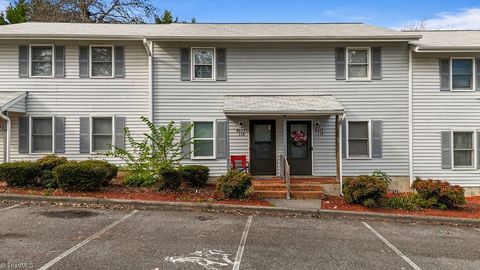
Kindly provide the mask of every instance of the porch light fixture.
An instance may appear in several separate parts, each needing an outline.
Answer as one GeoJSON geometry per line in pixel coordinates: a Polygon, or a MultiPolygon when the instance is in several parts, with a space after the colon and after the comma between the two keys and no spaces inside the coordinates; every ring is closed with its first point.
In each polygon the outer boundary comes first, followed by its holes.
{"type": "Polygon", "coordinates": [[[238,123],[237,132],[239,136],[245,136],[246,131],[244,126],[244,122],[243,121],[239,121],[238,123]]]}

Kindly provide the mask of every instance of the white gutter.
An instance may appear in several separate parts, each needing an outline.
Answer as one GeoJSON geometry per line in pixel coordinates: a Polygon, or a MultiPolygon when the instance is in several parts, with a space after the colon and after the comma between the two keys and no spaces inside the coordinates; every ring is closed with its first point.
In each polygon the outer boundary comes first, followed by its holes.
{"type": "Polygon", "coordinates": [[[11,128],[11,121],[9,117],[2,112],[0,112],[0,118],[4,119],[6,121],[7,125],[7,132],[6,141],[4,142],[5,148],[5,162],[9,162],[10,158],[10,146],[11,128]]]}
{"type": "Polygon", "coordinates": [[[149,79],[149,91],[148,89],[149,95],[149,120],[153,123],[154,112],[153,107],[153,80],[154,82],[153,73],[153,42],[146,40],[148,39],[143,39],[143,44],[147,53],[148,59],[149,79]]]}
{"type": "MultiPolygon", "coordinates": [[[[412,50],[409,50],[409,54],[408,77],[408,130],[409,134],[408,138],[409,142],[408,148],[409,156],[409,174],[410,186],[413,182],[414,173],[413,168],[413,62],[412,64],[413,58],[413,54],[412,50]]],[[[418,49],[418,46],[413,49],[416,50],[418,49]]]]}

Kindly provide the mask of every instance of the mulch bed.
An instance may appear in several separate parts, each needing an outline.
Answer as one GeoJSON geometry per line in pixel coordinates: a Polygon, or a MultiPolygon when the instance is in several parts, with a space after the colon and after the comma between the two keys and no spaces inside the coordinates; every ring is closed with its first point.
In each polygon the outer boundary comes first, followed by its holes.
{"type": "Polygon", "coordinates": [[[204,188],[197,189],[183,186],[177,191],[158,191],[152,188],[127,187],[119,185],[112,185],[97,191],[80,192],[76,191],[65,191],[58,189],[51,192],[41,188],[18,188],[8,187],[0,182],[0,193],[7,193],[31,195],[57,196],[72,197],[84,197],[108,199],[127,199],[136,200],[159,201],[190,202],[204,202],[220,204],[245,205],[254,206],[272,206],[269,202],[257,198],[253,196],[240,200],[220,198],[215,193],[215,185],[208,185],[204,188]]]}
{"type": "MultiPolygon", "coordinates": [[[[452,210],[428,209],[417,210],[413,211],[398,209],[369,208],[360,205],[352,205],[345,202],[343,198],[339,196],[327,196],[322,202],[321,209],[340,210],[350,211],[369,212],[386,213],[397,214],[412,215],[425,216],[441,216],[445,217],[468,218],[480,218],[480,196],[466,197],[467,204],[456,209],[452,210]]],[[[390,194],[388,196],[396,196],[390,194]]]]}

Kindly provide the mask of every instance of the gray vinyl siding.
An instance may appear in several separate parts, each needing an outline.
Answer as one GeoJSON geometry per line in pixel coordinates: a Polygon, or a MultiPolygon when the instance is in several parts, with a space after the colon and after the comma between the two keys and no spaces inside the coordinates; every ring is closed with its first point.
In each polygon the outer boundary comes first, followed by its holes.
{"type": "Polygon", "coordinates": [[[442,169],[441,158],[441,132],[453,130],[467,130],[471,131],[480,130],[480,112],[479,101],[480,91],[461,92],[440,91],[439,58],[447,58],[451,56],[458,56],[479,57],[479,54],[440,54],[414,53],[413,58],[413,168],[414,176],[444,180],[467,187],[472,186],[480,186],[480,171],[473,169],[442,169]]]}
{"type": "MultiPolygon", "coordinates": [[[[406,43],[344,44],[290,44],[254,43],[196,44],[165,42],[155,44],[154,53],[154,112],[156,125],[170,120],[179,121],[193,119],[224,119],[223,102],[225,95],[257,95],[261,94],[282,95],[294,95],[333,94],[345,107],[348,120],[363,120],[378,119],[383,120],[383,158],[379,159],[358,160],[348,159],[343,160],[344,175],[368,174],[377,169],[381,169],[394,176],[408,176],[408,48],[406,43]],[[369,46],[382,47],[382,80],[357,82],[351,81],[340,81],[335,79],[335,48],[344,46],[369,46]],[[226,48],[227,58],[227,81],[181,81],[180,76],[180,48],[192,47],[211,47],[226,48]]],[[[326,134],[314,139],[314,148],[318,148],[313,153],[314,164],[313,169],[316,175],[335,175],[334,117],[324,117],[321,121],[326,134]]],[[[237,124],[230,123],[230,153],[235,154],[248,154],[248,134],[239,138],[235,130],[237,124]]],[[[226,159],[220,160],[203,160],[187,161],[210,166],[213,176],[223,173],[227,170],[226,159]]],[[[283,123],[276,128],[283,134],[283,123]]],[[[278,144],[284,140],[279,140],[277,132],[277,153],[279,149],[278,144]]],[[[271,117],[261,117],[267,119],[276,119],[271,117]]],[[[240,117],[246,120],[250,117],[240,117]]]]}
{"type": "MultiPolygon", "coordinates": [[[[3,163],[5,159],[5,150],[4,139],[5,133],[2,131],[0,131],[0,163],[3,163]]],[[[3,123],[0,119],[0,124],[3,124],[4,122],[3,123]]]]}
{"type": "MultiPolygon", "coordinates": [[[[29,91],[26,101],[27,115],[35,116],[37,115],[48,116],[56,115],[65,117],[65,152],[65,156],[73,160],[92,158],[105,158],[101,156],[79,153],[79,122],[81,116],[99,115],[112,116],[117,115],[126,117],[126,126],[130,128],[135,137],[140,138],[145,131],[145,127],[139,118],[143,115],[148,116],[149,110],[149,82],[148,59],[142,42],[119,42],[61,41],[0,41],[0,90],[5,91],[29,91]],[[50,44],[65,45],[65,78],[18,78],[18,44],[31,44],[50,44]],[[126,73],[124,78],[101,79],[95,78],[79,78],[79,45],[87,46],[94,44],[118,45],[125,46],[126,73]]],[[[23,114],[11,114],[12,122],[11,145],[11,160],[31,160],[39,158],[43,154],[18,154],[18,117],[23,114]]],[[[118,159],[109,158],[109,160],[120,163],[118,159]]]]}

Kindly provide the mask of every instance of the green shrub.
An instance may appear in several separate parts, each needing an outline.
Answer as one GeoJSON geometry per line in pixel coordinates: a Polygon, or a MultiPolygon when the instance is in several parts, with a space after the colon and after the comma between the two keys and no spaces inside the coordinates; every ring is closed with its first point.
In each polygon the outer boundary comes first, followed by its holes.
{"type": "Polygon", "coordinates": [[[181,169],[183,180],[185,180],[190,186],[195,187],[204,187],[206,184],[208,180],[209,176],[209,169],[207,166],[197,165],[190,165],[186,166],[183,166],[181,169]]]}
{"type": "Polygon", "coordinates": [[[217,191],[222,192],[226,197],[238,199],[246,196],[248,191],[252,184],[252,177],[247,173],[239,171],[233,170],[224,175],[217,179],[217,185],[216,187],[217,191]]]}
{"type": "Polygon", "coordinates": [[[160,173],[159,189],[166,189],[175,190],[179,188],[181,184],[182,180],[182,174],[179,170],[171,168],[167,168],[169,169],[163,169],[160,173]]]}
{"type": "Polygon", "coordinates": [[[375,170],[372,174],[372,176],[374,176],[378,178],[383,181],[384,181],[388,184],[389,184],[393,181],[392,180],[387,173],[380,170],[375,170]]]}
{"type": "Polygon", "coordinates": [[[343,188],[344,196],[345,201],[351,204],[361,204],[365,206],[370,207],[378,206],[385,198],[386,192],[387,194],[388,184],[384,181],[379,179],[378,177],[365,175],[361,175],[353,178],[347,178],[344,184],[343,188]]]}
{"type": "Polygon", "coordinates": [[[399,209],[408,210],[417,210],[419,209],[422,204],[423,206],[422,200],[418,195],[418,194],[413,193],[409,193],[405,195],[396,196],[388,199],[388,200],[385,206],[387,208],[399,209]]]}
{"type": "Polygon", "coordinates": [[[64,157],[58,156],[54,154],[49,154],[51,155],[47,155],[37,160],[37,163],[41,166],[41,170],[48,170],[50,171],[54,169],[54,168],[67,162],[67,159],[64,157]]]}
{"type": "Polygon", "coordinates": [[[419,196],[423,199],[425,204],[424,207],[438,208],[443,209],[449,209],[457,207],[466,203],[465,198],[465,192],[463,188],[457,185],[451,185],[448,182],[444,181],[428,179],[429,180],[423,180],[418,178],[413,182],[412,188],[417,191],[419,196]]]}
{"type": "Polygon", "coordinates": [[[40,179],[40,183],[42,186],[43,187],[49,189],[54,189],[58,188],[58,185],[55,179],[51,170],[42,170],[40,179]]]}
{"type": "Polygon", "coordinates": [[[152,174],[148,173],[142,173],[130,172],[125,176],[124,183],[124,184],[128,186],[141,187],[146,187],[153,186],[157,181],[157,180],[152,174]]]}
{"type": "Polygon", "coordinates": [[[103,179],[102,185],[108,185],[108,184],[111,180],[117,176],[118,171],[118,167],[115,165],[108,162],[104,160],[85,160],[80,162],[80,163],[85,165],[88,166],[98,168],[104,168],[107,172],[105,179],[103,179]]]}
{"type": "Polygon", "coordinates": [[[0,164],[0,179],[6,182],[10,186],[20,187],[25,186],[30,186],[38,184],[38,181],[41,175],[41,169],[40,165],[35,162],[25,161],[21,161],[17,162],[4,163],[0,164]]]}
{"type": "Polygon", "coordinates": [[[97,190],[101,187],[108,175],[108,171],[105,167],[97,166],[92,166],[87,163],[81,162],[68,162],[56,167],[52,172],[55,180],[60,188],[68,190],[72,190],[89,191],[97,190]]]}

